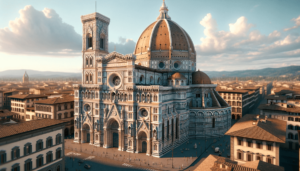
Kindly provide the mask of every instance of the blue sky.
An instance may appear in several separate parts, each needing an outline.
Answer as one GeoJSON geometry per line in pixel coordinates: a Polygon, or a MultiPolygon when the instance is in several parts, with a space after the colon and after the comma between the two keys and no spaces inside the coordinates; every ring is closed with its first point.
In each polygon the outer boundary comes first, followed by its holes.
{"type": "MultiPolygon", "coordinates": [[[[270,67],[279,67],[300,64],[300,0],[290,0],[286,1],[278,0],[267,1],[251,0],[166,0],[171,18],[187,31],[192,39],[197,50],[197,65],[202,71],[256,69],[270,67]]],[[[0,64],[0,71],[14,69],[30,69],[46,71],[80,72],[81,63],[80,47],[82,30],[80,16],[95,12],[95,1],[59,0],[23,0],[15,1],[0,0],[0,64]],[[60,41],[62,37],[65,41],[60,41]],[[46,18],[48,13],[50,17],[46,18]]],[[[109,27],[109,39],[110,45],[117,45],[117,51],[124,53],[133,53],[134,45],[143,30],[157,18],[162,0],[97,0],[97,11],[111,19],[109,27]]]]}

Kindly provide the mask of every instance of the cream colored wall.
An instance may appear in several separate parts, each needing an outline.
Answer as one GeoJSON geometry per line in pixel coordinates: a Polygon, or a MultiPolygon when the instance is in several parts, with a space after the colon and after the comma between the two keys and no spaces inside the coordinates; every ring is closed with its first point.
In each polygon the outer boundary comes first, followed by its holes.
{"type": "MultiPolygon", "coordinates": [[[[6,170],[11,170],[11,168],[14,164],[19,163],[20,169],[21,171],[25,170],[24,167],[25,161],[30,158],[32,159],[32,165],[33,171],[36,167],[36,157],[41,154],[43,154],[44,160],[44,165],[41,167],[39,167],[39,170],[52,164],[62,160],[64,152],[63,145],[64,144],[55,145],[56,140],[56,135],[60,133],[62,137],[63,137],[63,133],[62,129],[36,136],[30,138],[7,144],[0,146],[0,149],[6,151],[6,159],[7,163],[3,165],[1,165],[1,168],[6,168],[6,170]],[[45,149],[46,145],[46,139],[50,136],[51,136],[53,140],[53,144],[54,146],[51,147],[38,152],[36,152],[36,142],[41,139],[43,140],[43,146],[45,149]],[[11,161],[11,149],[17,146],[19,146],[20,152],[20,158],[16,160],[11,161]],[[30,142],[32,146],[32,151],[33,153],[24,157],[24,145],[29,142],[30,142]],[[53,162],[46,164],[46,153],[50,151],[52,151],[53,157],[53,162]],[[56,149],[58,148],[61,147],[62,152],[61,159],[55,161],[56,155],[56,149]]],[[[62,139],[63,142],[63,138],[62,139]]]]}
{"type": "Polygon", "coordinates": [[[238,141],[237,137],[234,137],[234,146],[233,144],[234,152],[234,160],[238,162],[240,163],[238,164],[242,164],[247,162],[247,153],[245,153],[245,152],[250,151],[251,153],[255,153],[253,155],[253,161],[256,161],[256,153],[263,154],[263,159],[261,160],[267,162],[267,160],[266,156],[271,155],[269,156],[275,157],[274,159],[273,157],[273,164],[275,165],[279,165],[279,163],[276,163],[276,159],[277,158],[280,156],[276,156],[276,152],[277,148],[276,147],[276,143],[273,143],[272,150],[273,151],[267,150],[267,148],[266,141],[262,141],[263,145],[262,144],[263,148],[261,149],[256,148],[256,141],[254,140],[252,141],[253,145],[252,147],[248,147],[247,144],[247,142],[245,138],[243,138],[243,145],[238,145],[238,141]],[[238,159],[237,153],[238,151],[238,149],[245,151],[244,152],[244,158],[243,160],[238,159]]]}

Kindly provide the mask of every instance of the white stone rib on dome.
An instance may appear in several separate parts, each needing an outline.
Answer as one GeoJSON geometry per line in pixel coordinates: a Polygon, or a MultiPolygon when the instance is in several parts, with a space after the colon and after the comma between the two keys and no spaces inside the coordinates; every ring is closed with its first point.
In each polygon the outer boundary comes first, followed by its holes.
{"type": "Polygon", "coordinates": [[[155,25],[153,27],[150,37],[149,46],[150,51],[151,49],[152,40],[153,36],[153,33],[157,25],[161,20],[157,20],[159,21],[156,21],[155,25]]]}

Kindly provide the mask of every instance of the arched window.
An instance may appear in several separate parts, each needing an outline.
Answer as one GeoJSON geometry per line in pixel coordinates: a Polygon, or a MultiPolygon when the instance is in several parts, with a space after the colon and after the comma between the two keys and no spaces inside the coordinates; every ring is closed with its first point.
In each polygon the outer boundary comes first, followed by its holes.
{"type": "Polygon", "coordinates": [[[293,130],[293,125],[288,125],[288,128],[289,130],[293,130]]]}
{"type": "Polygon", "coordinates": [[[129,95],[129,100],[132,100],[132,94],[129,95]]]}
{"type": "Polygon", "coordinates": [[[155,143],[154,148],[155,152],[157,149],[157,145],[155,143]]]}
{"type": "Polygon", "coordinates": [[[96,98],[98,98],[98,92],[96,92],[96,98]]]}
{"type": "Polygon", "coordinates": [[[154,101],[157,101],[158,100],[157,95],[154,95],[154,101]]]}
{"type": "Polygon", "coordinates": [[[87,49],[90,48],[92,48],[92,36],[89,32],[87,35],[87,49]]]}
{"type": "Polygon", "coordinates": [[[100,139],[99,138],[98,134],[96,134],[96,140],[100,139]]]}
{"type": "Polygon", "coordinates": [[[160,78],[158,78],[157,83],[158,84],[160,84],[160,78]]]}
{"type": "Polygon", "coordinates": [[[88,59],[86,59],[86,65],[88,65],[88,59]]]}
{"type": "Polygon", "coordinates": [[[132,141],[130,139],[129,144],[129,146],[132,146],[132,141]]]}
{"type": "Polygon", "coordinates": [[[288,139],[293,139],[293,134],[291,133],[288,134],[288,139]]]}
{"type": "Polygon", "coordinates": [[[150,84],[153,84],[153,77],[151,75],[150,80],[150,84]]]}
{"type": "Polygon", "coordinates": [[[87,74],[86,77],[86,81],[89,81],[88,76],[87,74]]]}
{"type": "Polygon", "coordinates": [[[144,76],[142,74],[140,77],[140,83],[142,83],[144,79],[144,76]]]}
{"type": "Polygon", "coordinates": [[[93,77],[91,73],[90,75],[90,79],[91,83],[93,81],[93,77]]]}
{"type": "Polygon", "coordinates": [[[90,58],[90,65],[93,65],[93,58],[90,58]]]}
{"type": "Polygon", "coordinates": [[[103,37],[101,38],[100,39],[100,49],[104,50],[104,42],[105,44],[104,39],[103,37]]]}

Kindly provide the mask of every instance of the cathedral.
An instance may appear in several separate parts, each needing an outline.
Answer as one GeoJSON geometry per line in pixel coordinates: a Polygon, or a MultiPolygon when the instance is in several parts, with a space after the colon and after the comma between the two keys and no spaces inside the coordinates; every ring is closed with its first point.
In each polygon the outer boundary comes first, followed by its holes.
{"type": "Polygon", "coordinates": [[[75,130],[74,143],[85,143],[102,148],[116,148],[121,151],[126,151],[132,153],[144,153],[149,156],[160,157],[185,142],[190,138],[217,137],[224,134],[231,126],[231,108],[215,89],[217,85],[212,83],[209,77],[203,72],[196,69],[196,52],[192,40],[186,31],[168,16],[168,9],[164,1],[156,20],[143,31],[137,41],[133,54],[124,55],[117,52],[108,53],[108,31],[110,19],[102,14],[96,13],[81,16],[83,28],[82,47],[82,85],[74,84],[75,104],[75,130]]]}

